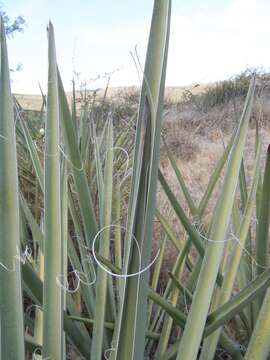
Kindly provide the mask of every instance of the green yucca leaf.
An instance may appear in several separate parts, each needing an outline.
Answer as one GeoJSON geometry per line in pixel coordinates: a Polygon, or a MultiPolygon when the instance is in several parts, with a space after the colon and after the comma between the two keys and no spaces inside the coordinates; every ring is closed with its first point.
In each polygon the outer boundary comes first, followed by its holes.
{"type": "Polygon", "coordinates": [[[36,220],[33,215],[22,193],[20,195],[20,202],[22,211],[27,221],[28,226],[30,227],[33,239],[41,248],[43,252],[44,249],[44,237],[39,225],[37,224],[36,220]]]}
{"type": "Polygon", "coordinates": [[[269,313],[270,305],[270,290],[268,289],[265,295],[256,323],[252,336],[250,340],[248,348],[244,358],[247,360],[260,359],[265,360],[268,358],[270,351],[269,333],[270,331],[270,317],[269,313]]]}
{"type": "MultiPolygon", "coordinates": [[[[102,210],[103,217],[101,225],[103,230],[98,241],[99,247],[99,254],[106,259],[109,257],[110,247],[111,228],[110,227],[111,223],[112,209],[113,163],[113,129],[111,121],[108,126],[107,143],[107,152],[104,175],[104,195],[102,198],[104,202],[102,205],[103,212],[102,210]]],[[[106,312],[107,298],[106,298],[108,287],[108,275],[102,268],[98,268],[97,277],[96,292],[95,315],[95,319],[93,333],[93,339],[91,353],[91,359],[98,360],[102,358],[103,343],[108,348],[110,347],[105,333],[105,341],[104,338],[104,324],[106,312]]]]}
{"type": "MultiPolygon", "coordinates": [[[[157,302],[161,299],[166,303],[168,299],[173,288],[173,284],[172,280],[169,280],[167,284],[166,288],[162,297],[159,296],[152,299],[153,301],[161,306],[157,311],[150,327],[150,330],[153,331],[159,329],[163,321],[165,314],[166,309],[162,307],[162,301],[161,303],[157,302]]],[[[179,254],[174,265],[173,269],[173,273],[175,276],[180,277],[179,276],[181,272],[183,263],[190,248],[191,243],[189,239],[188,239],[185,244],[182,251],[179,254]]],[[[150,300],[151,298],[151,294],[156,294],[151,289],[149,294],[150,300]]],[[[150,348],[152,343],[148,343],[148,348],[150,348]]]]}
{"type": "MultiPolygon", "coordinates": [[[[91,283],[95,279],[95,275],[91,271],[91,265],[87,262],[89,261],[84,261],[80,262],[80,259],[77,253],[72,239],[69,235],[67,244],[68,250],[68,257],[73,269],[75,269],[80,273],[84,273],[87,283],[91,283]],[[88,268],[88,264],[90,265],[88,268]]],[[[89,290],[89,286],[86,285],[82,283],[80,283],[80,291],[79,293],[75,293],[75,296],[79,294],[80,297],[81,297],[85,304],[87,310],[89,314],[93,314],[94,312],[94,300],[92,294],[89,290]]],[[[84,251],[81,251],[81,258],[83,259],[87,259],[87,257],[84,251]]]]}
{"type": "MultiPolygon", "coordinates": [[[[165,300],[160,296],[152,290],[150,288],[149,292],[149,296],[153,301],[164,309],[183,330],[185,328],[186,320],[187,316],[169,302],[165,300]]],[[[237,346],[233,343],[225,332],[222,332],[221,337],[221,343],[223,343],[224,344],[226,349],[231,353],[231,352],[235,352],[239,355],[239,347],[237,350],[237,346]]],[[[203,335],[204,337],[209,336],[212,331],[214,331],[209,324],[209,329],[207,326],[203,335]]],[[[177,353],[177,346],[175,349],[175,356],[177,353]]],[[[228,316],[227,312],[225,316],[228,316]]],[[[178,346],[179,348],[179,343],[178,346]]]]}
{"type": "MultiPolygon", "coordinates": [[[[61,218],[62,222],[61,224],[62,238],[61,257],[61,261],[62,269],[61,274],[66,275],[67,277],[68,269],[68,229],[68,195],[67,172],[67,168],[66,159],[62,155],[61,164],[61,170],[60,168],[61,174],[61,213],[62,217],[61,218]]],[[[62,288],[62,311],[65,312],[67,308],[66,291],[62,288]]],[[[62,331],[62,344],[63,350],[62,354],[64,359],[66,356],[66,335],[64,331],[62,331]]]]}
{"type": "MultiPolygon", "coordinates": [[[[269,146],[266,157],[265,168],[263,179],[260,173],[258,188],[257,193],[257,204],[256,211],[258,222],[257,221],[256,232],[256,274],[261,274],[267,266],[268,262],[268,238],[269,232],[270,210],[270,189],[269,185],[270,177],[270,153],[269,146]]],[[[253,312],[254,322],[255,322],[261,307],[263,299],[264,294],[262,294],[260,298],[253,305],[253,312]]],[[[256,138],[256,147],[259,141],[256,138]]]]}
{"type": "MultiPolygon", "coordinates": [[[[163,228],[166,234],[178,251],[182,250],[183,246],[178,239],[173,230],[168,223],[168,222],[162,214],[156,209],[156,216],[163,228]]],[[[187,256],[186,261],[186,263],[189,270],[191,271],[193,266],[191,262],[187,256]]]]}
{"type": "MultiPolygon", "coordinates": [[[[155,211],[156,191],[160,143],[161,121],[167,60],[169,36],[171,0],[155,0],[146,60],[145,69],[140,101],[140,105],[137,125],[132,184],[128,214],[128,222],[125,242],[124,273],[134,273],[150,264],[151,255],[154,213],[155,211]],[[140,261],[132,235],[133,233],[140,247],[142,257],[140,261]]],[[[116,345],[112,355],[112,359],[142,359],[144,353],[145,331],[147,320],[147,293],[149,270],[138,276],[128,278],[123,280],[123,290],[121,294],[122,298],[119,314],[119,326],[117,330],[116,345]]]]}
{"type": "MultiPolygon", "coordinates": [[[[220,344],[221,342],[221,345],[230,356],[235,360],[241,360],[244,358],[243,357],[239,349],[239,344],[236,343],[231,340],[226,334],[222,334],[220,344]]],[[[175,360],[177,355],[177,350],[179,346],[179,342],[177,342],[172,346],[161,356],[159,360],[175,360]]]]}
{"type": "Polygon", "coordinates": [[[83,160],[86,160],[89,149],[90,133],[90,129],[88,115],[88,110],[89,109],[85,108],[81,110],[81,130],[80,145],[82,157],[83,160]]]}
{"type": "MultiPolygon", "coordinates": [[[[269,233],[270,211],[270,145],[269,145],[266,158],[266,162],[260,201],[259,215],[258,219],[258,223],[256,231],[256,256],[257,268],[256,270],[257,274],[262,273],[264,269],[268,266],[269,260],[268,250],[269,248],[268,241],[269,243],[269,233]]],[[[260,302],[261,303],[263,299],[261,297],[260,302]]]]}
{"type": "Polygon", "coordinates": [[[6,359],[19,360],[25,358],[24,347],[24,332],[20,262],[16,257],[20,248],[19,198],[15,132],[13,106],[10,87],[9,70],[4,23],[0,15],[0,192],[1,196],[0,205],[0,281],[2,290],[0,292],[0,308],[1,312],[0,331],[0,359],[6,359]]]}
{"type": "Polygon", "coordinates": [[[72,94],[71,105],[72,103],[71,114],[72,120],[74,125],[76,134],[78,134],[78,132],[77,125],[78,127],[77,118],[76,100],[76,94],[75,81],[73,78],[72,83],[72,94]]]}
{"type": "Polygon", "coordinates": [[[245,171],[244,160],[242,160],[239,176],[239,188],[240,186],[241,200],[244,208],[246,206],[247,196],[248,198],[247,187],[246,176],[245,171]]]}
{"type": "Polygon", "coordinates": [[[183,359],[196,360],[199,349],[202,336],[217,276],[223,253],[224,243],[225,236],[228,228],[237,184],[248,127],[255,86],[255,79],[253,78],[251,82],[244,109],[238,129],[232,147],[229,157],[228,164],[224,181],[223,188],[216,207],[209,237],[214,242],[209,242],[206,250],[191,307],[178,352],[177,360],[183,359]]]}
{"type": "MultiPolygon", "coordinates": [[[[94,279],[95,274],[93,274],[93,270],[91,264],[89,264],[89,261],[84,261],[80,262],[80,260],[77,254],[76,249],[74,244],[78,245],[80,255],[81,259],[88,259],[87,252],[85,247],[82,243],[83,235],[83,230],[80,221],[78,217],[78,212],[76,212],[76,207],[71,192],[70,187],[68,190],[68,201],[69,209],[71,217],[74,227],[76,235],[72,239],[69,235],[68,242],[68,256],[73,268],[85,274],[87,281],[87,283],[91,283],[94,279]],[[74,240],[77,239],[77,242],[74,240]]],[[[82,283],[80,287],[81,291],[80,293],[86,306],[87,310],[90,315],[94,315],[94,300],[93,293],[89,287],[82,283]]]]}
{"type": "Polygon", "coordinates": [[[201,217],[202,217],[204,212],[206,208],[212,193],[218,180],[219,180],[221,172],[228,158],[233,142],[234,137],[234,133],[229,143],[226,147],[215,168],[215,169],[210,178],[205,192],[200,202],[198,209],[198,211],[201,217]]]}
{"type": "MultiPolygon", "coordinates": [[[[241,255],[239,267],[236,277],[236,282],[239,289],[243,289],[252,279],[252,261],[250,261],[252,256],[252,249],[249,245],[251,240],[249,236],[250,234],[250,228],[252,224],[250,224],[248,231],[247,238],[245,241],[245,248],[241,255]]],[[[236,210],[232,212],[238,213],[237,214],[238,219],[237,221],[237,225],[235,224],[234,228],[234,232],[238,237],[240,227],[241,217],[241,213],[239,208],[238,207],[237,208],[236,199],[234,209],[236,210]]],[[[251,308],[249,309],[245,309],[245,314],[247,315],[249,324],[251,324],[252,318],[251,312],[251,308]]],[[[233,249],[229,249],[230,252],[233,249]]]]}
{"type": "MultiPolygon", "coordinates": [[[[38,275],[33,269],[31,265],[27,261],[22,267],[23,285],[24,289],[27,293],[30,298],[34,301],[34,303],[42,307],[43,299],[43,283],[40,279],[38,275]]],[[[74,346],[78,352],[87,358],[89,358],[90,354],[89,347],[90,341],[88,333],[84,329],[84,331],[68,318],[66,314],[64,314],[63,324],[64,328],[69,340],[74,346]]],[[[75,308],[72,304],[70,296],[67,296],[67,308],[70,314],[78,316],[78,310],[76,313],[75,308]]]]}
{"type": "MultiPolygon", "coordinates": [[[[270,280],[269,276],[270,270],[268,269],[262,274],[249,284],[246,288],[241,291],[229,301],[208,315],[204,336],[206,337],[213,333],[215,330],[224,325],[238,313],[247,306],[263,292],[270,286],[270,280]]],[[[184,318],[181,322],[181,315],[176,308],[172,307],[170,303],[164,302],[157,294],[155,297],[156,302],[165,309],[180,326],[184,326],[184,318]]],[[[239,352],[239,347],[236,343],[235,345],[223,332],[220,339],[221,345],[225,347],[228,352],[235,358],[242,358],[239,352]]],[[[160,359],[175,359],[178,350],[179,344],[177,343],[169,349],[160,359]]]]}
{"type": "Polygon", "coordinates": [[[169,272],[169,275],[172,280],[173,284],[178,288],[183,295],[184,296],[186,297],[187,302],[191,302],[192,300],[192,293],[183,285],[181,283],[178,279],[173,273],[169,272]]]}
{"type": "Polygon", "coordinates": [[[153,300],[153,301],[164,309],[177,323],[182,328],[184,328],[186,321],[186,315],[181,311],[174,306],[169,302],[162,297],[154,291],[150,289],[148,294],[149,298],[153,300]]]}
{"type": "Polygon", "coordinates": [[[100,223],[102,223],[103,219],[103,209],[104,203],[103,199],[104,195],[104,182],[102,170],[102,164],[100,156],[100,146],[96,132],[95,126],[93,126],[93,130],[92,130],[94,142],[94,150],[95,162],[96,174],[98,191],[99,205],[99,211],[100,223]]]}
{"type": "MultiPolygon", "coordinates": [[[[270,145],[268,147],[265,170],[262,188],[262,192],[260,198],[259,218],[258,218],[256,246],[257,269],[257,273],[261,273],[268,263],[268,245],[270,213],[270,188],[269,184],[270,176],[270,145]]],[[[250,360],[255,356],[259,359],[267,359],[270,351],[269,341],[270,321],[269,311],[270,307],[270,291],[268,289],[265,295],[261,295],[256,304],[256,312],[255,317],[259,313],[253,333],[250,341],[245,359],[250,360]]]]}
{"type": "MultiPolygon", "coordinates": [[[[252,261],[252,257],[248,255],[253,253],[252,247],[251,230],[249,228],[247,238],[245,242],[245,250],[240,260],[239,270],[237,276],[237,286],[242,290],[252,279],[252,268],[253,266],[252,261]]],[[[246,174],[245,173],[244,161],[242,161],[240,170],[239,179],[239,185],[241,197],[241,207],[245,210],[248,195],[247,192],[246,174]]],[[[233,218],[235,233],[239,234],[240,221],[241,215],[241,211],[240,207],[237,203],[237,199],[236,198],[235,203],[233,210],[233,218]]],[[[249,325],[251,325],[253,320],[252,309],[251,305],[250,308],[244,310],[248,320],[249,325]]],[[[254,147],[257,149],[257,146],[254,147]]]]}
{"type": "Polygon", "coordinates": [[[19,207],[20,217],[20,234],[21,244],[22,248],[26,248],[29,238],[28,228],[27,225],[27,221],[21,208],[21,206],[19,207]]]}
{"type": "MultiPolygon", "coordinates": [[[[155,264],[154,270],[153,272],[151,284],[151,287],[155,292],[157,289],[161,273],[163,260],[164,260],[165,251],[166,249],[167,237],[166,234],[161,245],[160,249],[160,253],[158,258],[155,264]]],[[[153,306],[153,301],[150,300],[148,304],[148,325],[149,323],[151,318],[153,306]]]]}
{"type": "MultiPolygon", "coordinates": [[[[173,318],[167,314],[166,314],[164,318],[163,324],[159,341],[157,350],[156,351],[156,356],[158,357],[164,354],[168,346],[173,325],[173,318]]],[[[178,287],[174,286],[174,287],[171,292],[169,298],[170,303],[174,306],[176,306],[178,301],[179,291],[178,287]]],[[[184,267],[183,265],[179,272],[180,277],[182,272],[183,272],[184,267]]]]}
{"type": "Polygon", "coordinates": [[[22,272],[23,288],[29,297],[35,304],[40,305],[41,305],[43,300],[42,297],[43,293],[43,289],[42,288],[43,284],[40,279],[37,272],[34,270],[30,263],[26,261],[26,263],[22,265],[22,272]]]}
{"type": "Polygon", "coordinates": [[[190,193],[187,188],[185,182],[181,173],[172,154],[169,149],[167,145],[164,137],[163,136],[163,140],[167,154],[174,171],[182,190],[188,205],[191,213],[194,218],[197,214],[197,210],[198,211],[190,195],[190,193]]]}
{"type": "MultiPolygon", "coordinates": [[[[249,196],[245,201],[246,205],[239,231],[239,235],[238,233],[239,240],[233,242],[230,257],[227,266],[228,271],[225,273],[220,293],[217,297],[217,301],[220,306],[227,302],[230,298],[233,288],[241,260],[242,253],[245,248],[245,243],[249,233],[250,224],[252,216],[253,208],[257,187],[259,175],[260,162],[261,148],[260,144],[257,149],[257,153],[255,162],[253,180],[252,187],[249,196]]],[[[214,358],[219,337],[221,329],[206,339],[204,343],[200,358],[209,360],[214,358]]]]}
{"type": "Polygon", "coordinates": [[[169,238],[175,247],[180,251],[182,247],[182,245],[180,241],[176,235],[175,234],[173,230],[168,223],[165,218],[159,211],[160,210],[156,209],[156,216],[163,228],[169,238]]]}
{"type": "Polygon", "coordinates": [[[80,152],[78,147],[75,126],[73,123],[69,108],[67,99],[64,90],[59,71],[58,72],[58,82],[59,100],[63,114],[61,117],[61,125],[62,127],[66,153],[69,160],[69,164],[73,175],[79,203],[80,211],[84,226],[84,235],[87,240],[87,245],[91,247],[94,238],[97,232],[97,227],[95,215],[86,175],[81,158],[80,152]]]}
{"type": "MultiPolygon", "coordinates": [[[[81,314],[81,309],[78,309],[77,305],[74,298],[74,294],[73,297],[71,294],[67,293],[66,296],[66,307],[70,316],[80,316],[81,314]]],[[[91,343],[89,336],[89,333],[87,329],[83,323],[79,324],[80,323],[76,323],[76,327],[78,328],[81,335],[85,342],[86,341],[90,347],[91,343]]],[[[66,332],[69,337],[71,335],[66,332]]],[[[66,314],[67,312],[65,311],[64,313],[66,314]]]]}
{"type": "MultiPolygon", "coordinates": [[[[201,239],[201,235],[193,224],[189,219],[185,213],[182,207],[176,198],[169,186],[162,173],[159,170],[159,180],[175,212],[179,218],[182,224],[201,257],[203,257],[205,253],[205,248],[204,244],[201,239]]],[[[168,225],[165,226],[166,223],[164,217],[163,220],[159,213],[158,215],[165,230],[168,229],[168,225]]],[[[219,285],[222,283],[222,274],[218,273],[217,281],[219,285]]],[[[197,268],[199,271],[200,265],[199,263],[197,268]]],[[[197,278],[197,274],[195,272],[195,278],[197,278]]],[[[171,230],[168,234],[172,234],[171,230]]],[[[177,244],[177,242],[174,243],[177,244]]]]}
{"type": "MultiPolygon", "coordinates": [[[[40,344],[42,344],[43,334],[43,310],[37,307],[35,310],[35,317],[34,336],[35,340],[40,344]]],[[[37,255],[38,264],[38,268],[39,276],[42,281],[44,281],[44,256],[40,249],[37,255]]]]}
{"type": "Polygon", "coordinates": [[[254,280],[245,288],[242,290],[230,300],[209,314],[207,320],[206,334],[210,334],[216,329],[225,324],[254,300],[263,292],[269,287],[270,281],[269,277],[270,269],[266,270],[254,280]]]}
{"type": "Polygon", "coordinates": [[[201,240],[200,234],[199,233],[195,227],[188,218],[185,213],[183,209],[170,188],[163,175],[159,170],[159,180],[175,212],[179,218],[181,222],[193,243],[202,258],[204,255],[205,249],[204,245],[201,240]]]}
{"type": "MultiPolygon", "coordinates": [[[[121,228],[121,184],[119,179],[119,175],[116,178],[115,190],[114,199],[114,212],[115,222],[113,222],[117,225],[114,232],[115,234],[115,265],[119,268],[121,269],[122,265],[122,251],[121,228]]],[[[119,286],[119,281],[118,284],[119,286]]]]}
{"type": "MultiPolygon", "coordinates": [[[[84,318],[76,316],[69,316],[70,319],[73,320],[80,322],[82,322],[94,325],[94,320],[89,318],[84,318]]],[[[151,332],[147,330],[146,331],[146,337],[150,338],[154,340],[158,340],[160,336],[158,333],[151,332]]],[[[105,321],[107,322],[104,322],[104,327],[108,329],[113,330],[115,325],[114,323],[109,322],[105,321]]]]}
{"type": "MultiPolygon", "coordinates": [[[[172,273],[177,277],[180,273],[182,266],[183,262],[184,262],[189,251],[191,247],[191,243],[190,238],[188,238],[182,250],[179,254],[175,263],[173,267],[172,273]]],[[[164,315],[166,313],[161,309],[163,308],[159,308],[156,313],[154,318],[151,324],[150,329],[151,331],[155,331],[160,328],[161,324],[162,324],[164,315]]],[[[173,288],[173,283],[171,279],[170,279],[167,284],[166,288],[163,295],[163,298],[166,299],[170,296],[169,295],[173,288]]],[[[150,342],[147,347],[150,348],[152,344],[150,342]]]]}
{"type": "Polygon", "coordinates": [[[43,305],[44,310],[43,333],[43,357],[51,357],[57,359],[61,359],[63,350],[62,343],[62,289],[57,283],[57,277],[62,275],[62,253],[61,246],[62,236],[61,229],[60,170],[59,131],[59,106],[57,76],[57,70],[55,45],[53,25],[49,22],[48,31],[48,40],[49,46],[48,55],[49,61],[48,84],[47,107],[45,146],[45,214],[44,239],[44,253],[45,259],[43,305]]]}
{"type": "MultiPolygon", "coordinates": [[[[269,287],[270,283],[269,274],[270,270],[268,269],[249,284],[246,288],[242,290],[230,300],[220,307],[212,312],[208,315],[206,325],[203,336],[206,337],[213,333],[218,328],[225,324],[249,304],[262,292],[269,287]]],[[[185,327],[186,317],[179,309],[175,307],[169,302],[150,289],[149,292],[149,296],[153,301],[164,309],[181,327],[185,327]]],[[[191,298],[191,294],[187,293],[187,299],[191,298]]]]}
{"type": "Polygon", "coordinates": [[[64,328],[68,338],[68,341],[73,345],[75,350],[83,357],[87,358],[85,359],[90,359],[90,351],[89,347],[90,343],[89,338],[82,336],[79,330],[79,327],[73,322],[75,321],[70,320],[67,315],[64,315],[64,328]]]}
{"type": "Polygon", "coordinates": [[[44,193],[44,175],[40,160],[38,156],[37,149],[34,143],[29,130],[28,127],[27,123],[26,123],[23,118],[20,122],[20,125],[23,131],[24,137],[27,144],[27,147],[32,161],[40,187],[44,193]]]}

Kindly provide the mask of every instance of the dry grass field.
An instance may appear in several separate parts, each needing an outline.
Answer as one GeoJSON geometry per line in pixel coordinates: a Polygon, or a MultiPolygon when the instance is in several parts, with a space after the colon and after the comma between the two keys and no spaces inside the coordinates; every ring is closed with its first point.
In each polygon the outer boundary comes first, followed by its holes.
{"type": "MultiPolygon", "coordinates": [[[[224,150],[224,146],[228,144],[234,127],[230,117],[225,117],[222,123],[213,125],[215,118],[221,116],[220,111],[216,109],[214,114],[208,114],[208,117],[203,116],[201,119],[197,113],[198,118],[193,125],[186,124],[184,117],[172,110],[165,115],[164,124],[167,142],[176,159],[176,163],[182,174],[189,190],[196,205],[198,205],[204,193],[211,175],[215,169],[216,165],[224,150]]],[[[184,230],[178,218],[174,214],[161,187],[158,196],[158,206],[160,210],[169,220],[171,225],[178,237],[183,238],[184,234],[184,230]]],[[[185,204],[185,200],[177,179],[163,147],[161,153],[161,168],[166,179],[182,204],[185,204]]],[[[251,125],[245,150],[245,165],[248,184],[249,182],[255,155],[255,136],[256,132],[254,124],[251,125]]],[[[262,168],[263,168],[267,149],[270,139],[270,123],[265,123],[259,127],[263,145],[263,149],[262,168]]],[[[219,187],[216,188],[208,207],[204,219],[205,224],[208,224],[210,218],[217,199],[219,187]]],[[[166,258],[167,268],[174,262],[177,253],[174,247],[168,243],[166,258]]],[[[167,280],[166,270],[164,273],[164,284],[167,280]]],[[[188,211],[187,203],[184,207],[188,211]]],[[[221,178],[219,184],[222,184],[221,178]]]]}
{"type": "MultiPolygon", "coordinates": [[[[207,87],[211,86],[211,84],[203,84],[199,85],[196,84],[187,86],[179,87],[166,87],[166,97],[170,102],[174,103],[178,101],[182,97],[184,92],[189,90],[196,94],[200,93],[207,87]]],[[[42,95],[22,94],[14,94],[21,105],[24,109],[37,111],[40,110],[42,103],[42,95]]],[[[111,100],[117,98],[119,94],[128,93],[136,93],[138,90],[138,88],[132,86],[130,87],[112,87],[108,89],[107,95],[107,99],[111,100]]],[[[104,89],[98,89],[97,96],[101,99],[104,95],[104,89]]],[[[68,93],[69,100],[71,97],[71,93],[68,93]]],[[[78,97],[80,92],[77,92],[78,97]]]]}

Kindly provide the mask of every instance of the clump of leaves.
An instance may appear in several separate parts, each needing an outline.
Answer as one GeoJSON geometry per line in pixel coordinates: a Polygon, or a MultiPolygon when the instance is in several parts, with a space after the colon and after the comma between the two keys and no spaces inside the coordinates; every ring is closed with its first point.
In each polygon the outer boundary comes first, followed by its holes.
{"type": "Polygon", "coordinates": [[[9,16],[6,13],[6,12],[1,9],[1,4],[0,7],[0,16],[2,17],[5,28],[5,29],[7,36],[9,36],[13,37],[16,32],[21,32],[23,31],[26,24],[26,23],[25,19],[21,16],[16,17],[14,20],[11,20],[9,16]]]}
{"type": "Polygon", "coordinates": [[[257,93],[266,87],[269,82],[270,78],[270,74],[264,71],[257,69],[246,69],[246,70],[228,79],[221,81],[217,82],[213,85],[206,88],[203,92],[198,94],[194,94],[192,90],[186,90],[183,95],[182,102],[185,104],[193,104],[194,108],[202,112],[206,112],[215,107],[220,106],[225,106],[232,102],[236,102],[238,99],[243,100],[247,94],[251,78],[256,73],[259,84],[257,89],[257,93]]]}

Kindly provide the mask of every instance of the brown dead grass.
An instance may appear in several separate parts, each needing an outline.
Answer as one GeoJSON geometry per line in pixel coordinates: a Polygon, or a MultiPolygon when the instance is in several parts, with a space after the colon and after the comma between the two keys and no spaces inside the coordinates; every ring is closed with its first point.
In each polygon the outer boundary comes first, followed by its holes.
{"type": "MultiPolygon", "coordinates": [[[[200,93],[210,85],[208,84],[202,84],[194,88],[194,85],[185,86],[181,87],[167,87],[165,92],[165,96],[168,102],[173,104],[179,101],[182,97],[185,91],[189,90],[196,94],[200,93]]],[[[41,95],[23,94],[14,94],[21,105],[25,110],[29,110],[40,111],[42,104],[42,99],[41,95]]],[[[129,87],[113,87],[109,88],[107,92],[107,96],[108,100],[118,99],[119,95],[126,94],[135,94],[139,91],[138,87],[133,86],[129,87]]],[[[103,98],[104,94],[104,89],[98,89],[97,94],[98,98],[103,98]]],[[[69,100],[71,97],[71,93],[67,93],[69,100]]],[[[77,92],[77,96],[80,96],[79,92],[77,92]]]]}
{"type": "MultiPolygon", "coordinates": [[[[243,101],[239,101],[236,108],[231,105],[227,105],[226,107],[214,108],[206,113],[200,112],[191,107],[184,107],[174,106],[165,113],[163,125],[163,131],[168,145],[176,160],[178,166],[183,176],[187,186],[196,205],[198,205],[203,195],[208,183],[210,177],[218,161],[221,156],[225,146],[229,141],[242,110],[243,106],[243,101]]],[[[264,167],[265,156],[270,139],[270,124],[268,99],[264,99],[264,103],[255,102],[245,149],[245,165],[247,176],[247,182],[250,183],[250,177],[253,165],[255,144],[255,121],[259,122],[261,136],[263,145],[262,148],[262,170],[264,167]]],[[[161,167],[165,177],[179,201],[188,215],[188,208],[176,177],[165,152],[165,148],[161,147],[161,167]]],[[[177,236],[182,240],[184,236],[184,229],[171,207],[163,191],[159,187],[158,198],[158,206],[161,211],[169,221],[177,236]]],[[[213,195],[205,214],[204,220],[205,226],[209,223],[217,198],[222,181],[220,181],[213,195]]],[[[169,268],[165,268],[165,272],[169,269],[174,262],[177,253],[171,245],[167,251],[165,262],[169,268]]]]}

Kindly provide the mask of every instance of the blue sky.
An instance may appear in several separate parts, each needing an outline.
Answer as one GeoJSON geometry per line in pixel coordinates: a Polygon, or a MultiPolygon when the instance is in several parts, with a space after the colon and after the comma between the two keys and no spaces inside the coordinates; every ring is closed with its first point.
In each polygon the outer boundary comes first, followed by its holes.
{"type": "MultiPolygon", "coordinates": [[[[153,0],[62,0],[2,0],[3,9],[12,17],[23,15],[28,23],[25,32],[8,41],[10,66],[15,68],[18,63],[22,63],[22,70],[12,75],[12,87],[14,92],[38,93],[38,80],[46,92],[47,62],[46,24],[50,18],[55,27],[58,62],[65,86],[69,90],[74,70],[80,74],[79,81],[89,81],[97,76],[117,69],[112,78],[112,86],[139,85],[137,73],[129,52],[137,45],[141,62],[143,63],[145,54],[153,4],[153,0]]],[[[207,82],[225,78],[244,70],[247,66],[270,68],[270,24],[269,20],[270,0],[173,0],[171,36],[167,76],[167,85],[172,86],[185,85],[196,82],[207,82]]],[[[103,86],[103,79],[96,83],[91,83],[93,87],[103,86]]]]}

